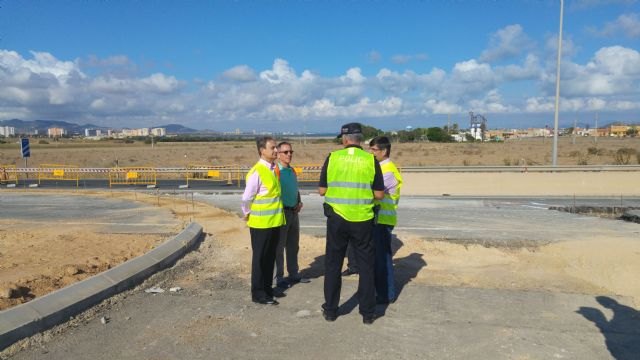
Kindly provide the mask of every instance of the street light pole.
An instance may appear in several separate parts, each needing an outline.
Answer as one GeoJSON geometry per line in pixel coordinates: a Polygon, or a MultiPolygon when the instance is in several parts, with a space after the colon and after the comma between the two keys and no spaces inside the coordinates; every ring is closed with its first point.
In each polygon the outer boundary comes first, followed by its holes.
{"type": "Polygon", "coordinates": [[[557,61],[556,84],[555,103],[554,126],[553,154],[552,164],[554,167],[557,166],[557,159],[558,133],[558,118],[559,106],[560,84],[560,66],[561,62],[562,42],[563,15],[563,9],[564,1],[560,0],[560,10],[559,29],[558,40],[557,61]]]}

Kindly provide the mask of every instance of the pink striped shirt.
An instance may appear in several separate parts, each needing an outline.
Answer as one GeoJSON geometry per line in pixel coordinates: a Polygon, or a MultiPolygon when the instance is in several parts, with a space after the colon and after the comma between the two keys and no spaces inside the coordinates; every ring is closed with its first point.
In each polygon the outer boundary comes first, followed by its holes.
{"type": "MultiPolygon", "coordinates": [[[[257,195],[263,195],[267,193],[268,189],[263,184],[257,171],[255,171],[247,178],[245,190],[242,196],[242,200],[241,205],[242,211],[245,216],[250,213],[251,204],[257,195]]],[[[261,158],[258,162],[266,166],[273,172],[275,167],[275,164],[270,163],[265,160],[261,158]]]]}

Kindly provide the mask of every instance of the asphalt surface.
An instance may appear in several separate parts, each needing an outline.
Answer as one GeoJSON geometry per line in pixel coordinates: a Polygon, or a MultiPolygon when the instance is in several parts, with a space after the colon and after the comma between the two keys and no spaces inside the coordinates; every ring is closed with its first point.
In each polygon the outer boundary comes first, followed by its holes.
{"type": "MultiPolygon", "coordinates": [[[[580,233],[579,238],[585,240],[606,236],[611,237],[640,238],[640,228],[638,224],[564,212],[549,210],[551,206],[587,205],[604,207],[609,206],[620,206],[621,198],[578,198],[470,197],[437,197],[403,196],[398,211],[398,224],[394,230],[412,233],[421,237],[463,243],[475,243],[491,246],[534,246],[559,241],[576,239],[580,233]]],[[[322,211],[323,197],[307,191],[302,197],[304,207],[300,214],[301,230],[308,234],[325,237],[326,221],[322,211]]],[[[240,214],[241,193],[207,194],[195,192],[194,198],[240,214]]],[[[622,205],[629,207],[640,207],[640,198],[622,198],[622,205]]]]}
{"type": "MultiPolygon", "coordinates": [[[[530,291],[496,290],[426,286],[410,281],[429,259],[415,253],[396,260],[396,266],[403,268],[404,278],[397,279],[400,294],[397,302],[388,306],[379,306],[377,311],[382,317],[371,326],[362,325],[354,297],[357,284],[355,277],[345,278],[340,316],[335,323],[326,323],[319,311],[322,301],[322,279],[318,264],[312,264],[311,274],[317,274],[309,284],[300,284],[290,288],[278,307],[251,304],[247,282],[228,273],[198,277],[200,266],[191,253],[172,268],[155,275],[143,285],[93,309],[93,315],[76,321],[50,340],[15,354],[14,359],[63,359],[78,358],[107,359],[317,358],[372,359],[376,358],[437,359],[637,359],[640,352],[640,313],[630,305],[630,298],[530,291]],[[156,284],[167,287],[193,275],[199,280],[179,293],[149,294],[144,289],[156,284]]],[[[519,246],[529,244],[541,244],[568,239],[613,236],[640,239],[640,225],[613,220],[548,210],[548,206],[571,205],[574,199],[402,197],[397,231],[407,231],[423,237],[500,246],[519,246]]],[[[301,222],[303,232],[322,237],[325,231],[321,208],[322,197],[305,193],[301,222]]],[[[195,198],[239,213],[239,192],[217,194],[195,193],[195,198]]],[[[584,204],[619,204],[620,199],[575,199],[584,204]]],[[[626,206],[638,206],[639,199],[622,199],[626,206]]]]}
{"type": "Polygon", "coordinates": [[[57,226],[86,224],[101,227],[105,233],[142,233],[153,234],[157,233],[166,234],[175,233],[175,226],[182,224],[172,216],[168,210],[135,202],[135,194],[128,200],[104,197],[92,197],[75,196],[47,193],[22,193],[14,191],[0,191],[0,219],[11,219],[27,226],[31,223],[40,225],[48,223],[57,226]]]}

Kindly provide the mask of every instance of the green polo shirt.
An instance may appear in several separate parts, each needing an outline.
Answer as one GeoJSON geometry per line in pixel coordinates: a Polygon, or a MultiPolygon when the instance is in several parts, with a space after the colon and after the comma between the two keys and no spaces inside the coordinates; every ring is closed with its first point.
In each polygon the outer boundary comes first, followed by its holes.
{"type": "Polygon", "coordinates": [[[297,178],[292,167],[283,167],[283,165],[278,162],[278,166],[280,171],[280,180],[282,192],[281,197],[284,207],[295,207],[298,203],[298,189],[297,178]]]}

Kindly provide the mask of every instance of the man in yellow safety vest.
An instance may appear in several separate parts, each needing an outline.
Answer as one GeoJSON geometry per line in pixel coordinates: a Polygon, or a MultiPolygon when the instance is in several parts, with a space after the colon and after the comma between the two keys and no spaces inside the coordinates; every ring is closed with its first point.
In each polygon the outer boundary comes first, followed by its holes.
{"type": "Polygon", "coordinates": [[[246,177],[246,186],[242,198],[242,211],[250,229],[252,252],[251,287],[252,301],[260,304],[279,305],[273,297],[284,297],[285,293],[273,290],[272,283],[276,252],[281,226],[285,224],[285,220],[281,198],[281,189],[280,184],[274,172],[277,155],[276,141],[270,137],[260,137],[255,141],[261,159],[251,168],[246,177]]]}
{"type": "Polygon", "coordinates": [[[325,302],[322,306],[325,320],[334,322],[338,315],[341,286],[341,272],[347,247],[349,244],[353,247],[359,271],[359,281],[357,294],[359,302],[359,312],[363,317],[363,324],[372,324],[376,319],[375,308],[376,304],[374,280],[374,246],[372,242],[372,232],[374,224],[374,199],[382,200],[384,196],[384,184],[380,165],[373,155],[363,150],[361,146],[363,139],[362,128],[359,123],[350,123],[343,126],[340,135],[344,148],[333,152],[328,156],[322,168],[319,183],[319,194],[325,197],[324,205],[327,224],[324,290],[325,302]]]}
{"type": "Polygon", "coordinates": [[[391,151],[391,144],[388,137],[384,136],[379,136],[372,139],[369,144],[369,149],[379,162],[382,170],[385,188],[385,195],[383,199],[376,202],[379,206],[377,221],[374,227],[373,234],[373,241],[375,245],[375,282],[377,302],[383,304],[393,303],[397,297],[395,286],[392,258],[391,241],[391,234],[393,229],[397,222],[397,209],[400,196],[400,191],[403,182],[401,174],[393,162],[389,158],[391,151]]]}

